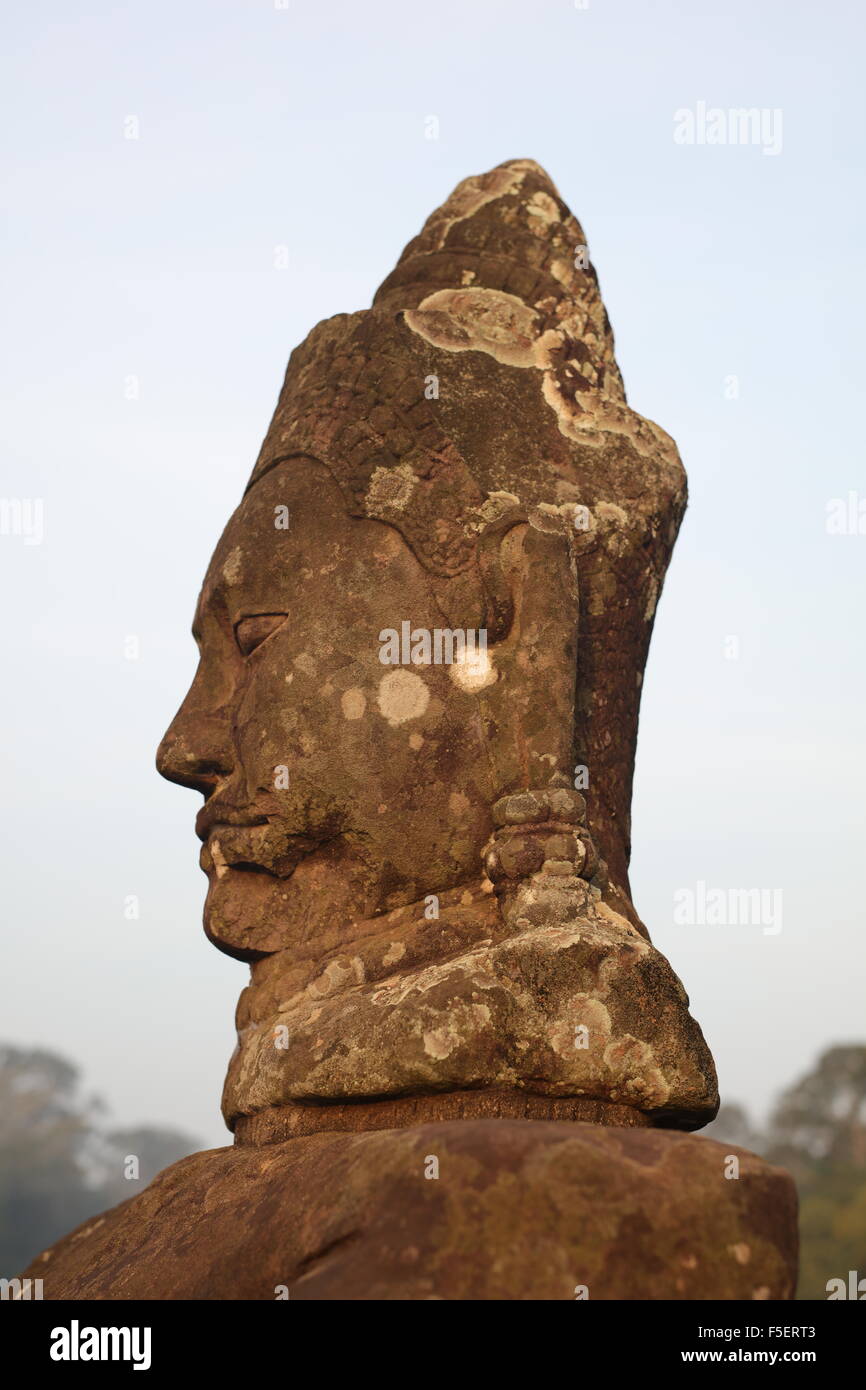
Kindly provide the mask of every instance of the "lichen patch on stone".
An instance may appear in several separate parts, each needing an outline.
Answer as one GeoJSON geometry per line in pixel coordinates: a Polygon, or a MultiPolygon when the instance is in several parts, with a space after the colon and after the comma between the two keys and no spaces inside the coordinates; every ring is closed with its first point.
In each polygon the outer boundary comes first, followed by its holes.
{"type": "Polygon", "coordinates": [[[344,717],[348,720],[353,721],[360,719],[364,715],[366,708],[366,696],[361,688],[353,687],[345,691],[341,697],[341,706],[344,717]]]}
{"type": "Polygon", "coordinates": [[[398,670],[386,674],[380,682],[377,700],[380,712],[390,725],[395,727],[412,719],[421,717],[427,709],[430,698],[429,689],[420,676],[413,672],[398,670]]]}
{"type": "Polygon", "coordinates": [[[234,584],[238,582],[241,576],[243,567],[243,552],[240,546],[234,546],[223,565],[222,572],[223,577],[228,584],[234,584]]]}
{"type": "Polygon", "coordinates": [[[418,478],[409,464],[402,464],[394,468],[377,467],[371,476],[366,495],[366,508],[369,515],[374,516],[389,509],[403,510],[407,506],[418,483],[418,478]]]}

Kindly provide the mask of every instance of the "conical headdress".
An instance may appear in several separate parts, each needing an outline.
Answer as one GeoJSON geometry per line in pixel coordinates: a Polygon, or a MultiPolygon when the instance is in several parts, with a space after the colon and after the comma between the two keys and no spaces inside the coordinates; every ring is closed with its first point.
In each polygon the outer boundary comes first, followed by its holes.
{"type": "Polygon", "coordinates": [[[477,537],[490,518],[489,493],[507,493],[524,507],[560,500],[576,485],[575,455],[611,434],[627,436],[638,452],[656,451],[668,437],[628,409],[614,355],[613,338],[580,227],[546,173],[531,160],[514,160],[460,183],[407,248],[378,291],[372,309],[320,322],[292,355],[277,408],[249,486],[277,463],[293,456],[312,455],[329,468],[343,492],[350,514],[377,518],[399,528],[425,567],[442,576],[454,577],[474,564],[477,537]],[[503,458],[503,443],[522,434],[522,445],[503,458]],[[490,418],[501,423],[501,439],[490,438],[490,418]],[[527,396],[536,428],[527,439],[527,396]]]}

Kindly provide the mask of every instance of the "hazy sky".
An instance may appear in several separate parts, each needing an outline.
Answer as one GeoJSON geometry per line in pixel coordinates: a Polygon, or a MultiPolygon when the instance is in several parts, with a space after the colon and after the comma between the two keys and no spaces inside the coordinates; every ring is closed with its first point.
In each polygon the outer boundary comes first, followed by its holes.
{"type": "Polygon", "coordinates": [[[760,1109],[831,1041],[864,1039],[864,534],[827,534],[828,502],[866,494],[861,428],[864,366],[863,13],[859,4],[770,0],[711,3],[574,0],[325,3],[181,0],[112,4],[46,1],[17,9],[3,47],[4,346],[1,497],[43,500],[42,543],[16,533],[12,511],[0,541],[4,602],[3,982],[0,1039],[54,1048],[75,1060],[121,1122],[176,1123],[212,1145],[228,1141],[217,1109],[245,967],[215,952],[200,931],[205,885],[192,824],[201,798],[156,776],[153,752],[195,670],[189,624],[209,553],[242,491],[272,411],[290,350],[321,317],[364,307],[405,244],[458,180],[512,157],[533,157],[547,168],[584,227],[613,325],[630,403],[674,435],[690,476],[691,503],[660,605],[645,683],[633,821],[635,905],[684,982],[718,1063],[722,1095],[760,1109]],[[675,893],[708,888],[782,890],[782,929],[675,924],[675,893]],[[706,143],[713,108],[764,111],[753,143],[706,143]],[[141,901],[138,921],[123,915],[130,894],[141,901]]]}

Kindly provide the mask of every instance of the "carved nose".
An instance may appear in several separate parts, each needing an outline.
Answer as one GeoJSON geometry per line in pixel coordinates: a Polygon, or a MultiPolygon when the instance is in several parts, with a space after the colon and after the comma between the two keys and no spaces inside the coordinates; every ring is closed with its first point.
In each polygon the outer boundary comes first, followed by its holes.
{"type": "Polygon", "coordinates": [[[169,781],[197,790],[207,797],[232,772],[233,762],[227,747],[227,723],[212,717],[201,716],[193,720],[186,720],[181,726],[176,718],[164,736],[157,751],[156,764],[158,772],[169,781]]]}

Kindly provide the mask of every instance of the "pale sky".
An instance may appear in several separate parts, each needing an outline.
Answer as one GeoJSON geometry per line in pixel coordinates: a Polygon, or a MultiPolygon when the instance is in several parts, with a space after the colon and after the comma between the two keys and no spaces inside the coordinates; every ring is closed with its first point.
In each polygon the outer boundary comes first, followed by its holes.
{"type": "Polygon", "coordinates": [[[121,1123],[177,1124],[210,1145],[229,1142],[217,1109],[245,967],[215,952],[200,930],[205,891],[192,822],[201,798],[157,777],[153,753],[196,668],[190,621],[209,554],[244,487],[275,402],[290,350],[320,318],[364,307],[410,237],[461,178],[518,156],[543,163],[583,225],[613,326],[630,403],[678,440],[692,498],[658,614],[644,689],[633,824],[635,905],[686,986],[717,1061],[722,1094],[759,1112],[830,1043],[863,1039],[864,534],[827,534],[831,499],[866,499],[861,423],[864,367],[863,13],[859,4],[772,0],[711,3],[574,0],[323,3],[211,0],[41,4],[13,14],[2,57],[5,340],[0,498],[43,501],[43,542],[0,534],[5,606],[2,1039],[56,1049],[77,1063],[121,1123]],[[674,924],[676,892],[710,888],[782,890],[782,929],[674,924]],[[759,109],[774,137],[747,144],[677,143],[682,113],[759,109]],[[129,894],[141,900],[138,921],[123,916],[129,894]],[[127,637],[139,639],[139,659],[125,659],[127,637]]]}

